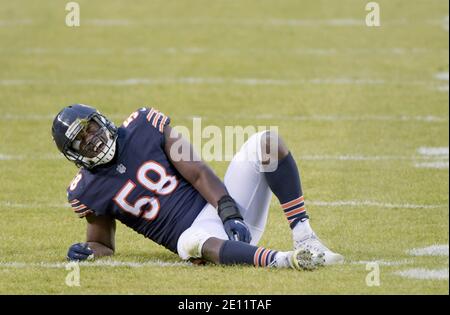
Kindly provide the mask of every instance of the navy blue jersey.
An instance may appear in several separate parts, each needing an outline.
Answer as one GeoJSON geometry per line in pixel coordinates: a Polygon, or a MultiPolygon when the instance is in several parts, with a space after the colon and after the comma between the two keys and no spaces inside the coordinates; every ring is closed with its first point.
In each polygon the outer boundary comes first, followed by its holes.
{"type": "Polygon", "coordinates": [[[177,241],[182,232],[190,227],[192,223],[207,202],[194,187],[181,176],[167,158],[164,149],[165,142],[163,133],[164,127],[171,122],[168,117],[154,109],[141,108],[129,116],[118,130],[117,146],[116,155],[113,161],[107,164],[98,166],[90,170],[82,168],[73,180],[67,190],[69,203],[80,218],[89,215],[101,216],[105,215],[113,217],[143,235],[175,252],[177,241]]]}

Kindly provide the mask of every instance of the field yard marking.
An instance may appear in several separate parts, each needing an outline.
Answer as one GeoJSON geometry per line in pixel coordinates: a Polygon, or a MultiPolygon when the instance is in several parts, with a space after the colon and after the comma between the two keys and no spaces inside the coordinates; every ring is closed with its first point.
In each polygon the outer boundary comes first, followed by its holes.
{"type": "Polygon", "coordinates": [[[388,155],[384,156],[370,155],[305,155],[303,156],[299,156],[299,159],[303,160],[316,161],[384,161],[407,160],[425,160],[436,159],[432,156],[402,156],[388,155]]]}
{"type": "Polygon", "coordinates": [[[2,19],[0,21],[0,27],[9,26],[15,26],[28,25],[32,25],[33,23],[34,22],[30,19],[12,19],[8,20],[2,19]]]}
{"type": "Polygon", "coordinates": [[[449,147],[419,147],[417,151],[419,154],[429,156],[440,156],[447,157],[448,159],[449,153],[449,147]]]}
{"type": "MultiPolygon", "coordinates": [[[[425,168],[448,169],[449,165],[448,158],[445,162],[441,156],[429,156],[425,155],[409,156],[385,155],[387,156],[367,155],[300,155],[298,160],[307,161],[328,161],[351,162],[372,162],[395,161],[413,161],[416,168],[425,168]]],[[[60,153],[38,155],[34,154],[30,155],[13,155],[0,153],[0,161],[25,161],[23,160],[36,161],[59,160],[64,158],[60,153]]]]}
{"type": "Polygon", "coordinates": [[[441,26],[444,31],[448,32],[449,30],[449,17],[448,15],[439,20],[429,20],[427,21],[429,24],[441,26]]]}
{"type": "Polygon", "coordinates": [[[341,200],[333,201],[319,201],[309,200],[311,201],[306,201],[306,205],[310,205],[328,207],[361,207],[366,206],[382,208],[393,208],[416,209],[424,209],[445,208],[449,206],[447,204],[435,205],[408,204],[410,203],[400,204],[380,202],[367,200],[349,200],[345,201],[341,200]]]}
{"type": "MultiPolygon", "coordinates": [[[[442,81],[447,81],[447,84],[445,85],[441,85],[436,88],[439,91],[444,92],[448,92],[449,90],[449,72],[440,72],[435,74],[435,79],[442,81]]],[[[448,24],[448,21],[447,22],[448,24]]]]}
{"type": "Polygon", "coordinates": [[[441,161],[436,161],[438,162],[426,162],[416,163],[413,165],[417,168],[437,169],[449,169],[449,161],[445,162],[441,161]]]}
{"type": "Polygon", "coordinates": [[[353,19],[349,18],[345,19],[324,19],[320,20],[302,19],[276,19],[272,18],[266,19],[231,19],[217,18],[213,19],[203,18],[175,19],[171,18],[159,18],[161,19],[141,20],[119,19],[88,19],[84,22],[89,25],[100,26],[128,26],[151,25],[221,25],[257,26],[261,25],[274,26],[363,26],[365,22],[361,19],[353,19]]]}
{"type": "MultiPolygon", "coordinates": [[[[366,25],[364,20],[360,18],[323,19],[289,19],[277,18],[255,19],[204,18],[199,17],[187,18],[184,19],[168,17],[166,18],[154,18],[146,20],[118,19],[85,19],[84,23],[88,25],[104,27],[108,27],[112,26],[116,27],[143,26],[177,26],[186,25],[199,26],[222,25],[229,25],[251,27],[267,26],[278,27],[315,27],[319,26],[338,27],[365,27],[366,25]]],[[[416,24],[420,25],[425,24],[435,25],[441,27],[445,23],[442,19],[422,20],[409,21],[405,19],[400,19],[396,20],[383,20],[383,25],[408,26],[416,24]]]]}
{"type": "Polygon", "coordinates": [[[436,161],[431,161],[416,163],[413,165],[417,168],[422,168],[445,169],[449,169],[449,147],[421,147],[416,151],[423,157],[433,157],[436,161]]]}
{"type": "MultiPolygon", "coordinates": [[[[176,267],[191,266],[193,263],[180,261],[181,262],[168,262],[160,260],[155,260],[144,262],[130,262],[110,260],[98,260],[91,262],[79,262],[79,267],[127,267],[131,268],[152,267],[176,267]]],[[[57,269],[66,267],[67,263],[55,262],[38,262],[34,263],[16,262],[0,262],[0,267],[3,268],[46,268],[57,269]]]]}
{"type": "Polygon", "coordinates": [[[137,78],[115,79],[88,79],[70,80],[18,79],[0,79],[0,86],[18,86],[51,85],[84,85],[115,86],[127,86],[144,85],[148,86],[159,85],[231,85],[254,86],[289,86],[306,85],[310,84],[315,85],[393,85],[420,86],[436,86],[435,81],[388,81],[384,79],[361,78],[357,79],[348,77],[322,78],[298,79],[266,78],[235,78],[213,77],[181,77],[177,78],[137,78]]]}
{"type": "Polygon", "coordinates": [[[67,203],[63,203],[59,204],[53,203],[48,204],[44,203],[26,203],[11,201],[0,201],[0,207],[11,208],[31,208],[38,209],[59,208],[70,208],[70,205],[67,203]]]}
{"type": "Polygon", "coordinates": [[[62,154],[54,153],[56,154],[50,154],[38,155],[34,154],[30,156],[31,155],[12,155],[0,154],[0,161],[7,161],[28,160],[56,160],[61,159],[63,158],[62,154]]]}
{"type": "Polygon", "coordinates": [[[412,279],[423,280],[448,280],[449,278],[449,270],[448,268],[438,269],[431,269],[418,268],[414,269],[410,269],[399,271],[394,272],[393,274],[406,278],[412,279]]]}
{"type": "Polygon", "coordinates": [[[449,81],[449,72],[438,72],[440,73],[436,73],[435,76],[436,79],[444,81],[449,81]]]}
{"type": "MultiPolygon", "coordinates": [[[[448,204],[432,204],[428,205],[420,204],[398,203],[381,202],[366,200],[345,200],[329,201],[309,200],[305,204],[321,207],[366,207],[389,208],[417,209],[429,209],[448,208],[448,204]]],[[[5,208],[45,208],[43,209],[52,208],[70,208],[69,204],[63,203],[26,203],[18,202],[14,201],[0,200],[0,207],[5,208]]]]}
{"type": "Polygon", "coordinates": [[[399,266],[404,265],[413,264],[413,261],[411,260],[390,261],[383,260],[370,260],[366,261],[354,261],[350,262],[350,264],[365,265],[369,264],[370,263],[375,263],[381,266],[399,266]]]}
{"type": "MultiPolygon", "coordinates": [[[[300,160],[309,161],[401,161],[405,160],[414,161],[420,160],[427,161],[423,163],[442,163],[442,156],[425,156],[421,155],[413,156],[407,156],[387,155],[383,156],[371,155],[300,155],[299,158],[300,160]]],[[[0,160],[6,161],[11,160],[54,160],[63,159],[63,155],[58,153],[38,155],[34,154],[30,155],[16,155],[4,154],[0,153],[0,160]]]]}
{"type": "Polygon", "coordinates": [[[318,56],[341,55],[380,54],[400,55],[417,54],[440,53],[448,54],[449,49],[411,48],[402,48],[398,47],[386,48],[348,48],[344,49],[328,48],[307,48],[303,47],[288,49],[281,51],[274,49],[251,48],[247,49],[230,48],[228,47],[218,49],[214,49],[203,47],[176,47],[154,48],[139,47],[123,48],[89,48],[53,49],[38,47],[30,47],[18,50],[6,48],[0,48],[0,54],[31,54],[35,55],[52,54],[65,54],[69,55],[92,54],[98,55],[113,54],[152,54],[187,55],[208,54],[243,55],[247,54],[253,56],[256,54],[274,54],[311,55],[318,56]]]}
{"type": "MultiPolygon", "coordinates": [[[[366,27],[365,21],[361,18],[320,19],[296,19],[276,18],[252,19],[207,18],[197,17],[180,19],[182,18],[166,17],[168,18],[153,18],[145,20],[127,19],[84,19],[83,24],[92,26],[107,27],[154,26],[182,26],[186,25],[199,26],[223,25],[245,27],[258,27],[262,26],[277,27],[315,27],[319,26],[336,27],[366,27]]],[[[383,20],[383,25],[388,26],[401,26],[422,25],[427,24],[437,26],[442,28],[448,32],[448,16],[440,19],[418,20],[409,21],[405,19],[391,20],[383,20]]],[[[12,26],[33,25],[41,23],[26,18],[24,19],[4,19],[0,20],[0,27],[5,26],[12,26]]]]}
{"type": "Polygon", "coordinates": [[[449,256],[449,246],[448,244],[440,245],[435,244],[427,247],[419,248],[414,248],[407,251],[407,253],[413,256],[449,256]]]}
{"type": "MultiPolygon", "coordinates": [[[[241,114],[229,115],[225,114],[220,116],[206,115],[197,116],[203,119],[245,119],[268,120],[301,121],[339,122],[343,121],[368,122],[366,121],[387,122],[414,122],[437,123],[448,123],[449,120],[447,116],[436,116],[432,115],[418,116],[410,116],[402,115],[398,116],[386,115],[363,115],[359,116],[343,115],[284,115],[262,114],[251,115],[249,114],[241,114]]],[[[55,114],[25,114],[21,115],[17,114],[5,113],[0,116],[0,121],[48,121],[54,119],[55,114]]],[[[107,115],[112,119],[125,119],[129,114],[117,114],[107,115]]],[[[174,119],[187,119],[191,120],[193,117],[192,115],[184,116],[170,115],[174,119]]]]}

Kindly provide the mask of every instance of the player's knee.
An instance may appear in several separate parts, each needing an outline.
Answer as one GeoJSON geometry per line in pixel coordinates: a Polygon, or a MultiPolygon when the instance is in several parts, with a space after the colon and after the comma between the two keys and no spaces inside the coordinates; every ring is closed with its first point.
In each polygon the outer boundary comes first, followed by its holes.
{"type": "Polygon", "coordinates": [[[289,150],[281,137],[274,131],[270,130],[265,132],[261,139],[262,164],[264,165],[277,162],[282,159],[289,154],[289,150]]]}

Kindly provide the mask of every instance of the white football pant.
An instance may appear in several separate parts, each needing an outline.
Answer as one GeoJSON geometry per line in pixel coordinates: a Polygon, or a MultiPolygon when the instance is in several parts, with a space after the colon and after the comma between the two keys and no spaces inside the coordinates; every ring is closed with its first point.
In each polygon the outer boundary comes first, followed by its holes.
{"type": "MultiPolygon", "coordinates": [[[[267,131],[263,131],[252,135],[233,158],[225,174],[224,183],[229,193],[237,203],[244,220],[250,230],[252,238],[251,244],[256,245],[262,237],[266,225],[272,193],[267,183],[262,169],[261,160],[262,159],[261,140],[267,131]]],[[[197,258],[201,257],[201,249],[205,241],[209,238],[214,237],[228,241],[228,237],[224,229],[223,224],[218,215],[217,210],[208,202],[190,227],[180,235],[177,245],[177,250],[179,255],[182,259],[197,258]]]]}

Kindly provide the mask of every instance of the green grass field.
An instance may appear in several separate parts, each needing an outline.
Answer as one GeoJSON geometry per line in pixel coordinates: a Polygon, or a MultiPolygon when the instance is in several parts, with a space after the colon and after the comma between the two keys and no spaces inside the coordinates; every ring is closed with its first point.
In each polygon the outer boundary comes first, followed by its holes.
{"type": "MultiPolygon", "coordinates": [[[[81,1],[81,27],[65,26],[65,1],[0,1],[0,294],[411,294],[449,294],[449,179],[448,0],[380,0],[381,27],[366,27],[366,1],[353,0],[211,1],[81,1]],[[140,106],[153,106],[172,117],[172,125],[192,126],[192,116],[203,117],[203,125],[277,126],[299,163],[307,206],[313,227],[326,244],[346,257],[346,264],[308,272],[247,267],[193,266],[182,264],[177,256],[119,224],[116,256],[81,266],[80,287],[66,286],[65,254],[71,243],[85,240],[85,221],[77,218],[66,205],[65,189],[77,170],[60,156],[52,142],[50,129],[53,116],[63,107],[74,102],[94,105],[119,124],[140,106]],[[367,286],[366,262],[379,262],[380,286],[367,286]]],[[[281,250],[292,248],[289,227],[274,197],[267,228],[260,245],[281,250]]],[[[223,176],[228,162],[210,162],[218,175],[223,176]]]]}

